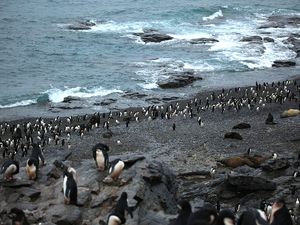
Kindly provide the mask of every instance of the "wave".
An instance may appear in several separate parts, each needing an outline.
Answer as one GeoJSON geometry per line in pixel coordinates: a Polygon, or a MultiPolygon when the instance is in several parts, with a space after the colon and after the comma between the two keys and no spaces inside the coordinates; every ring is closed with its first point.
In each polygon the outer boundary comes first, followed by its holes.
{"type": "Polygon", "coordinates": [[[0,105],[0,108],[11,108],[21,106],[23,106],[35,104],[38,102],[35,100],[22,100],[24,101],[20,101],[15,103],[4,105],[0,105]]]}
{"type": "Polygon", "coordinates": [[[65,87],[65,89],[53,88],[42,93],[44,94],[48,94],[49,98],[50,101],[56,103],[61,102],[65,99],[64,98],[69,96],[83,98],[87,98],[99,96],[105,96],[114,93],[123,93],[123,91],[116,89],[105,89],[102,87],[98,87],[90,89],[83,87],[77,87],[71,88],[65,87]]]}
{"type": "Polygon", "coordinates": [[[205,17],[202,18],[203,21],[206,21],[213,20],[217,18],[223,18],[223,14],[222,10],[220,10],[216,12],[209,16],[205,17]]]}

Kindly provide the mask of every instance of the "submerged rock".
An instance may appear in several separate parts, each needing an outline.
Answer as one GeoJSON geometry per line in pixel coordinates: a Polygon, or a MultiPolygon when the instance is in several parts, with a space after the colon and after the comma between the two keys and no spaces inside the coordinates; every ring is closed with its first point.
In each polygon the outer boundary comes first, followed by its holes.
{"type": "Polygon", "coordinates": [[[152,29],[144,29],[144,32],[142,33],[134,33],[134,35],[139,36],[143,42],[144,41],[146,43],[152,42],[157,43],[173,39],[174,38],[169,35],[160,33],[158,30],[152,29]]]}
{"type": "Polygon", "coordinates": [[[248,37],[244,37],[239,41],[244,42],[262,42],[263,38],[259,36],[246,36],[248,37]]]}
{"type": "Polygon", "coordinates": [[[198,38],[196,39],[191,39],[190,42],[192,44],[202,44],[213,43],[220,42],[216,39],[212,38],[198,38]]]}
{"type": "Polygon", "coordinates": [[[288,67],[295,66],[296,64],[296,62],[287,60],[277,60],[273,62],[272,67],[288,67]]]}

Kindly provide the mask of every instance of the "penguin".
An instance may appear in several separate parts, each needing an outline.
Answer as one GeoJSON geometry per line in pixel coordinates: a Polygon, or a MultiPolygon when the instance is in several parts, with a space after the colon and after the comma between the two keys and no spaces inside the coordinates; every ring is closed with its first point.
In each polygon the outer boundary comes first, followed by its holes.
{"type": "Polygon", "coordinates": [[[131,209],[128,205],[127,198],[127,194],[126,192],[122,192],[121,196],[118,201],[115,207],[112,211],[112,212],[108,217],[106,225],[116,225],[125,224],[126,220],[125,215],[125,209],[130,215],[132,219],[133,217],[132,211],[131,209]]]}
{"type": "Polygon", "coordinates": [[[76,178],[73,177],[73,171],[69,172],[69,169],[64,171],[63,180],[63,184],[64,202],[66,204],[72,204],[77,205],[77,192],[78,192],[77,188],[77,184],[75,180],[76,178]]]}
{"type": "Polygon", "coordinates": [[[12,225],[29,225],[29,223],[26,217],[24,212],[23,211],[23,210],[16,208],[12,208],[9,213],[9,218],[13,219],[12,220],[12,225]]]}
{"type": "Polygon", "coordinates": [[[263,225],[269,225],[269,222],[268,224],[267,219],[265,214],[262,210],[256,209],[252,209],[252,208],[245,211],[241,214],[241,215],[238,220],[237,225],[258,225],[256,224],[263,225]]]}
{"type": "Polygon", "coordinates": [[[44,163],[44,158],[41,150],[39,146],[39,145],[34,143],[33,145],[33,149],[30,157],[27,161],[26,166],[26,171],[28,176],[30,180],[36,180],[37,178],[38,171],[40,163],[41,160],[41,165],[45,164],[44,163]]]}
{"type": "Polygon", "coordinates": [[[281,224],[289,225],[293,225],[292,219],[288,209],[287,208],[284,200],[280,199],[278,200],[277,200],[273,203],[272,208],[270,220],[270,225],[283,225],[281,224]]]}
{"type": "Polygon", "coordinates": [[[95,159],[96,166],[99,171],[103,171],[109,167],[109,157],[107,152],[109,151],[109,147],[105,144],[101,143],[97,143],[92,149],[93,155],[94,161],[95,159]]]}
{"type": "Polygon", "coordinates": [[[217,220],[216,225],[235,225],[235,217],[234,213],[231,210],[227,209],[223,209],[225,210],[221,210],[218,216],[217,220]]]}
{"type": "Polygon", "coordinates": [[[15,160],[11,159],[7,159],[3,164],[1,167],[0,175],[1,174],[3,174],[5,180],[10,181],[14,179],[13,176],[18,173],[19,173],[19,162],[18,162],[15,160]]]}
{"type": "Polygon", "coordinates": [[[119,177],[123,170],[125,166],[125,164],[122,160],[118,159],[116,159],[111,162],[110,161],[109,175],[112,179],[116,181],[119,177]]]}
{"type": "Polygon", "coordinates": [[[204,207],[195,212],[191,214],[188,220],[188,221],[187,225],[192,225],[201,224],[201,223],[210,225],[215,223],[217,219],[217,212],[213,207],[207,206],[209,207],[204,207]]]}
{"type": "Polygon", "coordinates": [[[188,221],[190,214],[191,216],[192,210],[191,206],[189,202],[185,200],[183,200],[179,202],[179,207],[180,211],[178,216],[174,222],[170,225],[186,225],[188,221]]]}

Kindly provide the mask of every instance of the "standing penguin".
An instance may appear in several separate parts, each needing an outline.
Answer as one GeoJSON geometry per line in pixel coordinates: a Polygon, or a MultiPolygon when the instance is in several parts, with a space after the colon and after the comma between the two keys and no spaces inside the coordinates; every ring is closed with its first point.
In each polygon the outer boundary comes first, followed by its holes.
{"type": "Polygon", "coordinates": [[[35,180],[37,179],[37,175],[40,163],[40,160],[42,165],[44,164],[44,157],[42,151],[39,146],[39,145],[34,143],[33,146],[32,152],[30,158],[27,160],[26,169],[27,174],[30,180],[35,180]]]}
{"type": "Polygon", "coordinates": [[[111,162],[110,161],[109,175],[112,179],[116,181],[119,177],[123,170],[125,166],[125,163],[120,159],[116,159],[111,162]]]}
{"type": "Polygon", "coordinates": [[[225,210],[221,210],[218,216],[217,220],[216,225],[235,225],[235,217],[234,213],[231,210],[227,209],[223,209],[225,210]]]}
{"type": "Polygon", "coordinates": [[[9,216],[12,220],[12,225],[29,225],[29,223],[26,217],[24,212],[23,211],[23,210],[16,208],[12,208],[9,213],[9,216]]]}
{"type": "Polygon", "coordinates": [[[109,157],[107,152],[109,151],[109,147],[105,144],[99,143],[92,148],[93,155],[94,161],[95,159],[96,166],[99,171],[103,171],[109,167],[109,157]]]}
{"type": "Polygon", "coordinates": [[[3,164],[1,167],[0,175],[1,174],[3,174],[5,180],[9,181],[13,180],[13,176],[18,173],[19,173],[19,162],[16,161],[12,159],[7,159],[3,164]]]}
{"type": "Polygon", "coordinates": [[[72,204],[77,205],[77,192],[78,192],[77,188],[77,184],[73,176],[74,172],[74,171],[69,172],[69,169],[64,171],[63,182],[63,186],[64,200],[65,204],[72,204]]]}
{"type": "Polygon", "coordinates": [[[217,218],[217,214],[216,210],[212,207],[208,206],[209,207],[204,207],[195,212],[191,214],[188,220],[188,221],[187,225],[191,225],[204,224],[213,224],[216,222],[217,218]]]}
{"type": "Polygon", "coordinates": [[[115,207],[112,212],[108,217],[107,221],[107,225],[116,225],[125,224],[126,220],[125,215],[125,209],[130,215],[132,219],[133,217],[132,211],[129,206],[128,208],[127,198],[127,194],[126,192],[122,192],[121,196],[118,201],[115,207]]]}
{"type": "Polygon", "coordinates": [[[265,213],[261,210],[255,209],[248,209],[248,210],[243,212],[239,218],[237,224],[238,225],[258,225],[256,224],[265,225],[269,225],[269,222],[268,224],[267,220],[265,213]]]}
{"type": "Polygon", "coordinates": [[[172,224],[173,225],[186,225],[188,221],[189,217],[192,212],[192,210],[191,206],[189,202],[185,200],[183,200],[179,202],[179,206],[180,210],[178,217],[176,219],[172,224]]]}

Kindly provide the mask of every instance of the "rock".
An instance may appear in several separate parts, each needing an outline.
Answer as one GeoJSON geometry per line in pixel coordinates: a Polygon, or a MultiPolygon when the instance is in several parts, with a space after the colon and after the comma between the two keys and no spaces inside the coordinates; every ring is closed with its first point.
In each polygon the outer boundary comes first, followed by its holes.
{"type": "Polygon", "coordinates": [[[191,39],[190,42],[192,44],[202,44],[213,43],[220,42],[216,39],[212,38],[198,38],[196,39],[191,39]]]}
{"type": "Polygon", "coordinates": [[[132,92],[128,91],[123,95],[122,96],[122,97],[126,97],[132,99],[138,99],[143,98],[147,96],[146,94],[142,94],[137,92],[132,92]]]}
{"type": "Polygon", "coordinates": [[[290,162],[289,164],[288,160],[284,159],[271,159],[267,161],[262,164],[261,166],[263,170],[271,172],[271,171],[275,171],[279,170],[286,169],[290,166],[290,162]]]}
{"type": "Polygon", "coordinates": [[[39,197],[41,193],[42,192],[38,189],[25,187],[23,187],[19,189],[18,192],[25,196],[29,197],[32,201],[33,200],[39,197]]]}
{"type": "Polygon", "coordinates": [[[103,139],[104,138],[108,138],[106,139],[112,138],[113,134],[113,132],[109,130],[109,131],[106,132],[102,134],[103,139]]]}
{"type": "Polygon", "coordinates": [[[94,103],[94,105],[97,105],[106,106],[116,102],[118,100],[114,99],[106,99],[104,100],[99,103],[94,103]]]}
{"type": "Polygon", "coordinates": [[[258,29],[275,28],[283,28],[287,26],[298,27],[299,27],[299,23],[300,17],[295,15],[278,15],[274,16],[270,16],[268,19],[268,22],[259,27],[258,29]]]}
{"type": "Polygon", "coordinates": [[[296,62],[287,60],[275,60],[272,65],[272,67],[288,67],[295,66],[296,64],[296,62]]]}
{"type": "Polygon", "coordinates": [[[34,182],[33,181],[19,180],[15,180],[10,182],[2,180],[1,182],[0,180],[0,186],[13,188],[24,187],[28,187],[32,186],[34,182]]]}
{"type": "Polygon", "coordinates": [[[64,208],[58,207],[57,207],[54,214],[52,214],[52,222],[53,222],[58,225],[81,225],[82,223],[82,213],[80,209],[78,207],[74,206],[66,206],[68,207],[62,206],[64,208]]]}
{"type": "Polygon", "coordinates": [[[246,129],[251,128],[251,125],[247,123],[240,123],[236,125],[232,128],[235,129],[246,129]]]}
{"type": "Polygon", "coordinates": [[[270,113],[269,113],[267,118],[265,122],[265,124],[270,125],[274,125],[278,123],[274,122],[274,118],[272,114],[270,113]]]}
{"type": "Polygon", "coordinates": [[[272,191],[276,190],[277,186],[276,183],[273,182],[261,177],[252,176],[242,175],[229,175],[228,178],[228,183],[236,189],[242,191],[263,191],[261,190],[268,191],[272,191]]]}
{"type": "Polygon", "coordinates": [[[77,30],[75,31],[80,30],[90,30],[91,28],[92,27],[82,24],[71,24],[73,25],[68,25],[66,28],[70,30],[77,30]]]}
{"type": "Polygon", "coordinates": [[[274,39],[269,37],[264,37],[263,40],[265,42],[274,42],[274,39]]]}
{"type": "Polygon", "coordinates": [[[281,118],[293,117],[298,115],[300,114],[300,110],[296,109],[288,109],[290,110],[286,110],[281,114],[281,118]]]}
{"type": "Polygon", "coordinates": [[[90,190],[89,188],[78,187],[78,193],[77,202],[78,206],[87,206],[87,205],[91,199],[91,195],[90,190]]]}
{"type": "Polygon", "coordinates": [[[242,136],[238,133],[236,132],[229,132],[224,135],[224,139],[232,139],[243,140],[242,136]]]}
{"type": "Polygon", "coordinates": [[[157,43],[169,40],[171,40],[174,38],[166,34],[154,33],[145,33],[140,35],[141,40],[145,42],[146,43],[152,42],[157,43]]]}
{"type": "Polygon", "coordinates": [[[98,195],[95,199],[94,197],[93,199],[90,205],[92,205],[89,207],[94,208],[96,208],[101,206],[104,202],[109,202],[113,203],[118,197],[119,196],[112,196],[102,195],[104,194],[100,195],[102,194],[98,195]]]}
{"type": "Polygon", "coordinates": [[[262,42],[263,38],[262,40],[262,37],[258,36],[246,36],[248,37],[244,37],[239,41],[244,42],[262,42]]]}
{"type": "Polygon", "coordinates": [[[163,89],[167,89],[184,87],[192,83],[197,80],[202,80],[202,78],[201,77],[197,77],[193,75],[193,72],[187,71],[180,74],[167,74],[172,77],[167,80],[158,82],[159,87],[163,89]]]}
{"type": "Polygon", "coordinates": [[[81,99],[78,97],[72,96],[68,96],[63,99],[63,103],[69,103],[73,101],[78,101],[81,99]]]}

